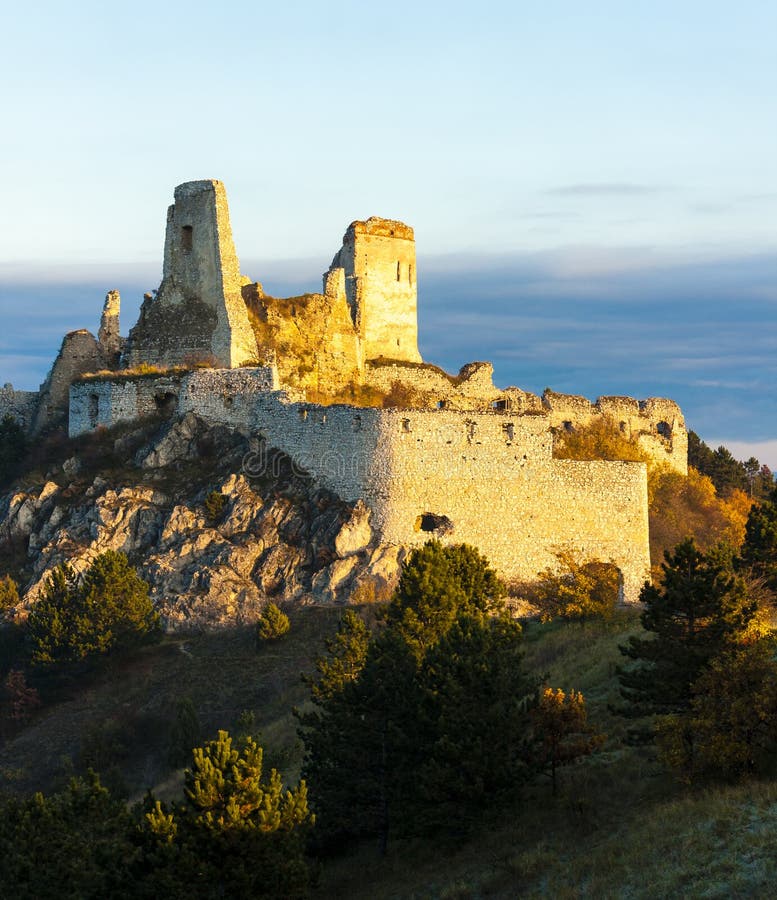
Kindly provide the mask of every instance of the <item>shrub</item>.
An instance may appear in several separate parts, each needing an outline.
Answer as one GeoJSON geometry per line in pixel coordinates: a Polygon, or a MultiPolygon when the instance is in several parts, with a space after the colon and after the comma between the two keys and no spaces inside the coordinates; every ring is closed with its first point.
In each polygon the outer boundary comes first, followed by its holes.
{"type": "Polygon", "coordinates": [[[0,486],[4,485],[17,475],[21,464],[27,452],[27,441],[23,429],[12,416],[6,415],[0,422],[0,486]]]}
{"type": "Polygon", "coordinates": [[[0,621],[9,614],[19,603],[19,596],[18,587],[16,583],[9,575],[0,578],[0,621]]]}
{"type": "Polygon", "coordinates": [[[208,519],[212,524],[219,522],[223,516],[227,501],[226,496],[220,492],[212,491],[207,496],[204,502],[205,511],[208,519]]]}
{"type": "Polygon", "coordinates": [[[290,622],[288,616],[281,611],[277,605],[273,603],[269,603],[263,610],[261,615],[257,624],[257,642],[260,643],[279,639],[289,631],[290,627],[290,622]]]}
{"type": "Polygon", "coordinates": [[[544,622],[557,617],[580,620],[591,618],[610,619],[614,613],[619,596],[619,571],[613,564],[594,559],[580,563],[570,552],[560,552],[556,554],[561,571],[545,570],[540,579],[528,592],[528,599],[537,607],[544,622]]]}

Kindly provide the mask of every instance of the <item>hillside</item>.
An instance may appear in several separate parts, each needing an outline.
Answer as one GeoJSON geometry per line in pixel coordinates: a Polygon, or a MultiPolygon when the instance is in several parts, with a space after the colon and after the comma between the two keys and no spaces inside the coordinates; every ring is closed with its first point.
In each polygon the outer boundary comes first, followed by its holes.
{"type": "MultiPolygon", "coordinates": [[[[487,823],[482,832],[463,842],[396,841],[384,859],[371,842],[323,864],[316,896],[352,898],[429,897],[582,897],[729,896],[764,895],[776,875],[772,836],[777,825],[777,786],[769,781],[695,791],[681,786],[658,765],[651,750],[623,745],[626,722],[607,708],[619,700],[614,670],[621,658],[616,646],[639,627],[634,612],[625,611],[610,623],[528,625],[525,640],[528,666],[548,673],[550,684],[581,689],[588,699],[591,719],[609,735],[600,754],[562,771],[559,795],[553,799],[548,783],[535,784],[509,819],[487,823]]],[[[280,766],[290,783],[296,779],[302,755],[290,709],[306,700],[299,672],[309,671],[326,635],[333,632],[339,613],[336,609],[298,609],[286,640],[257,650],[251,628],[171,640],[115,660],[90,678],[59,689],[39,715],[0,749],[3,789],[21,792],[59,789],[72,771],[83,771],[86,763],[102,764],[108,783],[120,784],[137,799],[149,785],[163,798],[180,790],[180,777],[166,763],[168,737],[177,702],[184,696],[193,699],[205,737],[226,726],[237,734],[246,724],[265,743],[271,764],[280,766]]]]}

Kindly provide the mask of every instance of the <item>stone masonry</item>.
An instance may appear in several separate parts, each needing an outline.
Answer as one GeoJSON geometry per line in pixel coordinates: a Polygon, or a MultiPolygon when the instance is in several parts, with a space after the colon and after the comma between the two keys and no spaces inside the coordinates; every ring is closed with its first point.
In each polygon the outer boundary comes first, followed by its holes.
{"type": "MultiPolygon", "coordinates": [[[[364,503],[377,538],[387,547],[413,547],[432,537],[477,545],[507,579],[528,580],[556,564],[558,551],[612,561],[621,571],[624,599],[634,602],[649,571],[646,468],[645,463],[561,460],[553,458],[553,432],[603,421],[640,445],[652,459],[687,472],[687,435],[681,411],[671,400],[600,397],[596,402],[547,390],[541,397],[516,387],[496,388],[490,362],[468,363],[455,376],[422,361],[417,344],[417,272],[413,229],[398,221],[374,217],[351,223],[323,281],[323,292],[282,299],[267,296],[260,283],[241,275],[232,237],[224,185],[216,180],[181,183],[168,210],[162,281],[158,291],[146,295],[139,319],[126,340],[120,338],[118,291],[107,294],[98,339],[85,330],[69,333],[40,393],[29,397],[7,386],[0,394],[0,406],[36,431],[68,421],[71,436],[152,415],[189,416],[259,434],[344,501],[364,503]],[[352,405],[332,401],[353,397],[352,405]]],[[[245,461],[245,475],[260,474],[262,459],[245,461]]]]}
{"type": "Polygon", "coordinates": [[[139,321],[130,332],[127,351],[127,362],[131,367],[143,363],[161,366],[171,366],[207,362],[223,367],[236,367],[257,361],[258,351],[241,291],[246,279],[241,278],[231,230],[225,187],[219,180],[187,182],[175,188],[175,202],[168,210],[164,256],[163,278],[158,292],[146,298],[142,306],[139,321]]]}

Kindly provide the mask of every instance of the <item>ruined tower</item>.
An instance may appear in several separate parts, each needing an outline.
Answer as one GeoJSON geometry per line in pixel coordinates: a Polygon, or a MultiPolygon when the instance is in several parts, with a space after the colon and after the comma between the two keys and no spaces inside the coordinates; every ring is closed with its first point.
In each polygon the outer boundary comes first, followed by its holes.
{"type": "Polygon", "coordinates": [[[120,294],[118,290],[111,290],[106,295],[98,335],[98,342],[107,367],[112,368],[118,364],[122,346],[120,334],[120,294]]]}
{"type": "Polygon", "coordinates": [[[324,293],[333,297],[344,290],[361,344],[363,359],[368,360],[380,357],[413,362],[421,362],[417,341],[417,299],[415,246],[413,229],[399,221],[372,217],[367,220],[352,222],[344,235],[342,247],[335,256],[328,272],[324,274],[324,293]]]}
{"type": "Polygon", "coordinates": [[[143,302],[139,321],[130,333],[126,355],[127,363],[132,366],[142,363],[167,366],[205,362],[227,368],[236,367],[257,360],[257,346],[241,293],[242,281],[232,236],[225,187],[219,180],[204,180],[184,183],[175,188],[174,205],[168,208],[162,283],[158,291],[143,302]]]}

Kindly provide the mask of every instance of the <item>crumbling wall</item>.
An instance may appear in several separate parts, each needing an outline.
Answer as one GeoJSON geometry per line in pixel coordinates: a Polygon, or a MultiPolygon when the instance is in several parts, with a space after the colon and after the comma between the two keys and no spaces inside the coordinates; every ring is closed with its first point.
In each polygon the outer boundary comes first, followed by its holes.
{"type": "Polygon", "coordinates": [[[654,462],[667,465],[683,475],[687,474],[688,437],[681,410],[675,402],[664,398],[651,398],[643,400],[619,396],[602,396],[594,404],[581,396],[556,393],[548,389],[544,392],[542,399],[551,427],[571,429],[589,426],[597,421],[605,419],[626,438],[635,442],[654,462]]]}
{"type": "Polygon", "coordinates": [[[361,344],[362,358],[368,360],[380,357],[417,362],[421,361],[417,343],[417,272],[413,229],[401,222],[371,216],[367,221],[352,221],[343,238],[343,244],[323,278],[325,295],[335,301],[344,291],[361,344]]]}
{"type": "Polygon", "coordinates": [[[162,283],[156,294],[147,296],[142,306],[139,320],[130,333],[127,350],[127,360],[129,367],[145,363],[167,367],[207,360],[224,367],[237,367],[257,360],[257,347],[241,292],[245,279],[241,277],[233,241],[224,185],[217,180],[183,183],[175,188],[175,202],[168,210],[162,283]]]}
{"type": "Polygon", "coordinates": [[[135,378],[118,377],[114,379],[102,378],[93,378],[75,382],[70,388],[69,437],[75,437],[101,427],[108,428],[123,423],[154,415],[171,416],[177,413],[182,375],[167,375],[154,377],[139,376],[135,378]]]}
{"type": "Polygon", "coordinates": [[[82,375],[101,370],[104,366],[104,361],[100,346],[94,336],[88,330],[77,330],[66,335],[51,370],[40,390],[40,398],[33,428],[36,432],[44,429],[68,424],[69,393],[71,384],[82,375]]]}
{"type": "Polygon", "coordinates": [[[25,429],[31,428],[35,417],[39,399],[39,392],[22,391],[14,390],[12,383],[6,383],[0,390],[0,421],[9,415],[19,423],[25,429]]]}

